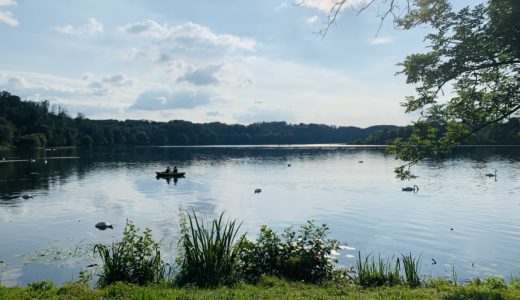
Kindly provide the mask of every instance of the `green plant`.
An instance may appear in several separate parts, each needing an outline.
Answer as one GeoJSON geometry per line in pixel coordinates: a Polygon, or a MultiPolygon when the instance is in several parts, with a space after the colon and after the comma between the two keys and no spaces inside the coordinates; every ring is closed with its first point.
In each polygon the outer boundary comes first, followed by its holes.
{"type": "Polygon", "coordinates": [[[454,266],[452,266],[452,277],[453,283],[456,287],[458,284],[458,277],[454,266]]]}
{"type": "Polygon", "coordinates": [[[415,258],[413,257],[411,253],[407,255],[402,254],[402,258],[403,266],[405,273],[405,282],[411,287],[417,287],[421,285],[420,271],[420,267],[421,257],[415,258]]]}
{"type": "Polygon", "coordinates": [[[492,289],[500,289],[507,288],[507,284],[505,283],[504,279],[500,277],[493,276],[485,279],[483,283],[484,285],[492,289]]]}
{"type": "Polygon", "coordinates": [[[40,281],[36,281],[29,284],[28,285],[29,288],[36,291],[48,291],[53,289],[56,288],[56,284],[53,282],[49,280],[38,280],[40,281]]]}
{"type": "Polygon", "coordinates": [[[292,281],[318,282],[332,278],[334,269],[332,264],[337,261],[332,256],[335,251],[339,249],[339,242],[334,239],[327,239],[329,228],[324,224],[317,226],[312,221],[308,221],[306,225],[302,226],[296,231],[291,227],[287,228],[283,234],[279,235],[271,229],[264,225],[261,227],[259,236],[255,242],[247,241],[244,242],[240,256],[242,265],[243,275],[246,281],[252,282],[256,282],[261,275],[271,275],[280,276],[292,281]]]}
{"type": "Polygon", "coordinates": [[[399,258],[395,258],[396,261],[392,262],[394,258],[384,261],[379,255],[376,263],[373,255],[370,252],[363,260],[361,257],[361,252],[358,252],[358,258],[356,263],[357,281],[358,284],[364,287],[385,286],[385,285],[392,286],[396,285],[400,283],[400,262],[399,258]]]}
{"type": "Polygon", "coordinates": [[[212,221],[209,227],[199,220],[194,211],[192,215],[186,212],[187,218],[181,219],[181,237],[179,242],[181,253],[177,261],[180,271],[177,277],[177,284],[182,285],[192,284],[202,287],[210,287],[222,285],[231,284],[238,280],[238,253],[240,252],[245,235],[239,237],[238,242],[235,243],[240,226],[235,220],[231,221],[223,222],[224,213],[221,214],[219,218],[212,221]]]}
{"type": "Polygon", "coordinates": [[[142,235],[132,222],[127,221],[122,240],[112,243],[111,247],[101,244],[94,245],[94,250],[101,258],[103,265],[98,281],[98,285],[105,286],[118,281],[133,283],[142,285],[144,284],[157,283],[164,279],[166,266],[161,259],[159,244],[152,239],[151,230],[147,228],[142,235]]]}

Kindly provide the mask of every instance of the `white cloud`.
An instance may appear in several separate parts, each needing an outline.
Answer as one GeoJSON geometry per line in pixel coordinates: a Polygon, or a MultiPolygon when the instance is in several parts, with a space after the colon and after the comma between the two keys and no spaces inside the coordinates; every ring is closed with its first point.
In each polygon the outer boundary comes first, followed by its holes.
{"type": "Polygon", "coordinates": [[[297,2],[298,5],[310,7],[315,8],[327,14],[334,8],[338,6],[341,2],[345,2],[341,8],[342,9],[362,3],[366,2],[366,0],[301,0],[297,2]]]}
{"type": "Polygon", "coordinates": [[[376,37],[370,41],[370,45],[379,45],[392,43],[394,41],[392,37],[376,37]]]}
{"type": "Polygon", "coordinates": [[[282,2],[282,3],[274,8],[275,13],[276,12],[280,12],[284,9],[288,7],[288,3],[286,2],[282,2]]]}
{"type": "Polygon", "coordinates": [[[225,48],[231,50],[241,50],[254,51],[257,45],[256,41],[250,38],[244,38],[228,34],[215,34],[207,27],[197,24],[189,22],[179,25],[171,27],[166,24],[162,25],[152,20],[147,20],[143,22],[130,23],[120,28],[120,31],[130,34],[158,39],[162,43],[168,43],[169,48],[191,50],[207,50],[213,48],[225,48]]]}
{"type": "Polygon", "coordinates": [[[68,34],[76,34],[74,35],[89,34],[102,33],[104,30],[103,24],[98,21],[94,18],[93,17],[89,19],[88,19],[87,23],[86,23],[79,27],[75,27],[69,24],[64,26],[58,26],[54,27],[55,30],[61,33],[68,34]]]}
{"type": "Polygon", "coordinates": [[[17,1],[13,0],[0,0],[0,6],[4,6],[17,5],[17,1]]]}
{"type": "Polygon", "coordinates": [[[113,92],[115,90],[112,88],[122,87],[126,87],[134,85],[135,81],[127,76],[125,73],[120,73],[111,75],[107,75],[103,77],[99,80],[94,80],[94,76],[90,73],[87,73],[83,75],[84,80],[89,82],[87,86],[91,89],[91,94],[99,96],[105,96],[113,92]]]}
{"type": "Polygon", "coordinates": [[[41,77],[37,79],[32,78],[28,80],[27,76],[31,77],[33,75],[12,74],[14,75],[7,75],[7,80],[3,83],[0,84],[0,87],[14,94],[21,94],[22,96],[26,96],[30,94],[51,94],[57,96],[70,95],[76,92],[74,88],[67,84],[62,82],[58,82],[41,77]]]}
{"type": "Polygon", "coordinates": [[[8,79],[7,82],[6,86],[9,87],[11,87],[17,89],[24,89],[28,87],[29,86],[26,80],[21,76],[13,76],[8,79]]]}
{"type": "Polygon", "coordinates": [[[19,22],[13,14],[12,12],[8,11],[0,11],[0,23],[3,23],[13,27],[15,27],[19,25],[19,22]]]}
{"type": "Polygon", "coordinates": [[[132,34],[143,36],[148,36],[156,38],[164,38],[168,36],[169,32],[167,25],[161,25],[155,21],[151,20],[145,20],[147,21],[140,22],[130,23],[126,25],[119,28],[120,31],[132,34]]]}
{"type": "Polygon", "coordinates": [[[239,122],[248,124],[258,122],[267,122],[280,121],[293,122],[294,118],[292,114],[282,109],[278,110],[272,109],[263,109],[253,108],[236,114],[235,113],[234,118],[239,122]]]}
{"type": "Polygon", "coordinates": [[[147,56],[142,52],[140,51],[136,48],[132,48],[132,49],[123,55],[123,60],[127,61],[131,61],[135,60],[138,56],[142,55],[143,56],[147,56]]]}
{"type": "Polygon", "coordinates": [[[219,72],[223,65],[221,64],[214,64],[210,65],[204,66],[197,68],[191,68],[188,70],[181,76],[176,80],[179,82],[185,81],[197,85],[205,85],[218,84],[221,80],[218,75],[218,71],[219,72]]]}
{"type": "Polygon", "coordinates": [[[129,79],[127,75],[123,73],[120,73],[111,75],[104,76],[101,80],[102,80],[102,82],[118,86],[126,86],[131,85],[134,83],[133,79],[129,79]]]}
{"type": "Polygon", "coordinates": [[[94,75],[93,74],[89,72],[85,72],[81,77],[82,80],[89,81],[93,79],[94,77],[94,75]]]}
{"type": "Polygon", "coordinates": [[[172,90],[165,88],[155,88],[146,91],[140,94],[133,105],[130,108],[141,110],[147,110],[151,111],[158,110],[185,109],[192,109],[196,107],[208,105],[213,101],[218,100],[216,96],[208,92],[192,90],[172,90]]]}
{"type": "Polygon", "coordinates": [[[220,114],[219,111],[213,110],[214,111],[210,111],[206,112],[206,116],[213,117],[218,116],[220,114]]]}
{"type": "Polygon", "coordinates": [[[312,24],[316,23],[319,19],[319,17],[315,15],[313,16],[312,16],[306,19],[306,21],[308,24],[312,24]]]}

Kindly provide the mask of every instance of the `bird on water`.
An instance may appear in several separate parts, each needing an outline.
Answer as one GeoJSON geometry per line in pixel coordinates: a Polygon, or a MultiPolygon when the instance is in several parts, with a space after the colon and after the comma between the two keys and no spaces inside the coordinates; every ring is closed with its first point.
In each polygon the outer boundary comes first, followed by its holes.
{"type": "Polygon", "coordinates": [[[402,188],[402,191],[404,191],[411,192],[409,191],[418,192],[419,190],[419,189],[417,185],[412,186],[414,187],[406,187],[402,188]]]}

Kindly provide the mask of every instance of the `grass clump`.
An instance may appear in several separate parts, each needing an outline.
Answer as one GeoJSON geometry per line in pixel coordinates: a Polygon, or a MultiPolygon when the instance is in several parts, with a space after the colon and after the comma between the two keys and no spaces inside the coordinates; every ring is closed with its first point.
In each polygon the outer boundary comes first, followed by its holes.
{"type": "Polygon", "coordinates": [[[180,271],[176,279],[177,284],[181,286],[191,284],[201,287],[212,287],[222,285],[229,285],[237,282],[239,278],[238,265],[238,257],[245,235],[239,237],[237,242],[237,236],[240,226],[235,220],[223,222],[223,212],[218,219],[213,220],[209,226],[206,225],[198,219],[194,211],[193,214],[187,213],[187,218],[181,221],[181,237],[179,243],[181,250],[181,254],[177,261],[180,271]]]}
{"type": "Polygon", "coordinates": [[[377,259],[370,253],[363,260],[361,257],[361,252],[358,252],[358,258],[356,264],[357,282],[360,286],[365,287],[392,286],[398,285],[400,282],[400,262],[399,258],[387,259],[385,262],[379,255],[377,259]]]}
{"type": "Polygon", "coordinates": [[[98,244],[94,246],[94,252],[98,254],[103,262],[103,266],[98,279],[98,285],[102,287],[107,286],[112,283],[120,281],[142,285],[159,283],[164,280],[166,267],[161,258],[159,244],[152,239],[151,230],[147,228],[142,235],[132,222],[128,221],[123,233],[123,238],[109,246],[98,244]]]}
{"type": "Polygon", "coordinates": [[[403,267],[405,275],[404,280],[406,284],[413,288],[421,285],[420,270],[421,257],[415,258],[410,253],[406,255],[402,254],[402,259],[403,267]]]}

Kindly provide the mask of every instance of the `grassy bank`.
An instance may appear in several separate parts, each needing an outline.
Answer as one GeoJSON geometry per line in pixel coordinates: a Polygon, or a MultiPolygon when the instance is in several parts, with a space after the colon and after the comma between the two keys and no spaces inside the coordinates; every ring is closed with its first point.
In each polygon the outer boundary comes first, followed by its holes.
{"type": "Polygon", "coordinates": [[[238,284],[232,287],[223,287],[211,289],[193,288],[171,288],[163,286],[140,286],[122,283],[116,283],[103,288],[94,289],[85,284],[73,283],[58,287],[48,282],[38,282],[24,288],[18,287],[8,288],[0,286],[0,299],[140,299],[520,299],[520,282],[504,284],[498,284],[494,281],[482,282],[475,281],[464,285],[456,285],[444,280],[432,280],[420,288],[412,288],[404,286],[369,288],[361,288],[360,286],[347,284],[343,285],[336,283],[308,284],[291,282],[267,276],[254,285],[246,284],[238,284]]]}

